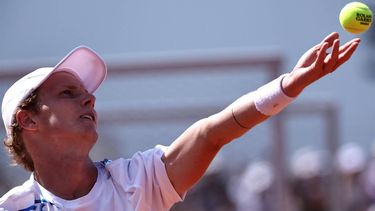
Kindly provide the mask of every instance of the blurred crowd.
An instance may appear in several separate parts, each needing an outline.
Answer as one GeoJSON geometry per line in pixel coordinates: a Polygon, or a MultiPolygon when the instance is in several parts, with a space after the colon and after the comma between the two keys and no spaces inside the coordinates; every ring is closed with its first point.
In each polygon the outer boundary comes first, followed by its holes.
{"type": "MultiPolygon", "coordinates": [[[[372,150],[366,149],[355,143],[347,143],[340,146],[334,154],[311,147],[306,147],[296,151],[288,158],[282,198],[284,209],[290,211],[330,211],[334,210],[349,211],[375,211],[375,154],[372,150]]],[[[217,167],[209,170],[204,178],[187,195],[184,202],[174,206],[171,211],[246,211],[269,211],[280,210],[275,202],[275,182],[276,176],[271,163],[263,160],[254,160],[236,172],[223,168],[217,167]]]]}

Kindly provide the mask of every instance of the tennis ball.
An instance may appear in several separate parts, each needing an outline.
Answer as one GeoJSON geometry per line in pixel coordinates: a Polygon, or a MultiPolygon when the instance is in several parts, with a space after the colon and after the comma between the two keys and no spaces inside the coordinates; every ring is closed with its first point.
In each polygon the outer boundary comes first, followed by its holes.
{"type": "Polygon", "coordinates": [[[339,17],[340,23],[344,29],[348,32],[355,34],[359,34],[364,32],[368,30],[370,28],[372,21],[372,12],[369,7],[365,4],[360,2],[351,2],[344,6],[340,13],[339,17]]]}

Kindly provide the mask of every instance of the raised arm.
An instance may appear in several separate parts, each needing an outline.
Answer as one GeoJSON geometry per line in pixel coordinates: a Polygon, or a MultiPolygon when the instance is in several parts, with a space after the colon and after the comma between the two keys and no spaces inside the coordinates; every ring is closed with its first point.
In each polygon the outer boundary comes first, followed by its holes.
{"type": "Polygon", "coordinates": [[[222,111],[207,118],[200,120],[187,129],[184,133],[173,142],[162,158],[166,166],[167,173],[174,187],[179,194],[183,194],[195,184],[200,179],[215,156],[224,145],[239,137],[256,125],[282,110],[292,99],[300,94],[304,88],[328,74],[336,70],[339,66],[347,61],[351,56],[360,42],[358,38],[352,40],[340,47],[338,33],[331,33],[319,44],[313,47],[302,56],[295,67],[290,73],[286,74],[255,91],[241,97],[222,111]],[[327,48],[332,48],[331,52],[327,53],[327,48]]]}

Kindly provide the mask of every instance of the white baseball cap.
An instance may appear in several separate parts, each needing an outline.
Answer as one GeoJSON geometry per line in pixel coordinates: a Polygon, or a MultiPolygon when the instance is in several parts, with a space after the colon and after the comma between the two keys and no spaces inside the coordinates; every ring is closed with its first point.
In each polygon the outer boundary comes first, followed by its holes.
{"type": "Polygon", "coordinates": [[[107,73],[106,65],[101,57],[98,55],[91,49],[85,46],[79,46],[66,55],[55,67],[46,67],[40,68],[26,75],[17,81],[8,89],[3,98],[2,105],[2,116],[6,130],[7,136],[11,136],[12,132],[11,125],[17,108],[28,96],[31,93],[35,90],[53,73],[61,71],[66,71],[71,73],[81,80],[82,83],[89,93],[93,93],[100,85],[105,78],[107,73]]]}

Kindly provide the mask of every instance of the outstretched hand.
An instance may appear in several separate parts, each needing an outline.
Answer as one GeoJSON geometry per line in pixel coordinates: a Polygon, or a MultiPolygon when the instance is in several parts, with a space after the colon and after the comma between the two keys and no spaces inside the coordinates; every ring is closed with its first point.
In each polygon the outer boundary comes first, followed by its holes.
{"type": "Polygon", "coordinates": [[[352,55],[356,49],[360,42],[360,38],[355,38],[341,46],[340,47],[339,40],[339,35],[337,32],[333,32],[323,39],[321,43],[316,45],[310,49],[300,58],[292,72],[288,76],[284,78],[282,86],[285,92],[288,96],[293,97],[297,96],[303,89],[312,83],[318,80],[324,76],[335,71],[338,67],[347,61],[352,55]],[[331,52],[327,53],[328,48],[332,48],[331,52]]]}

